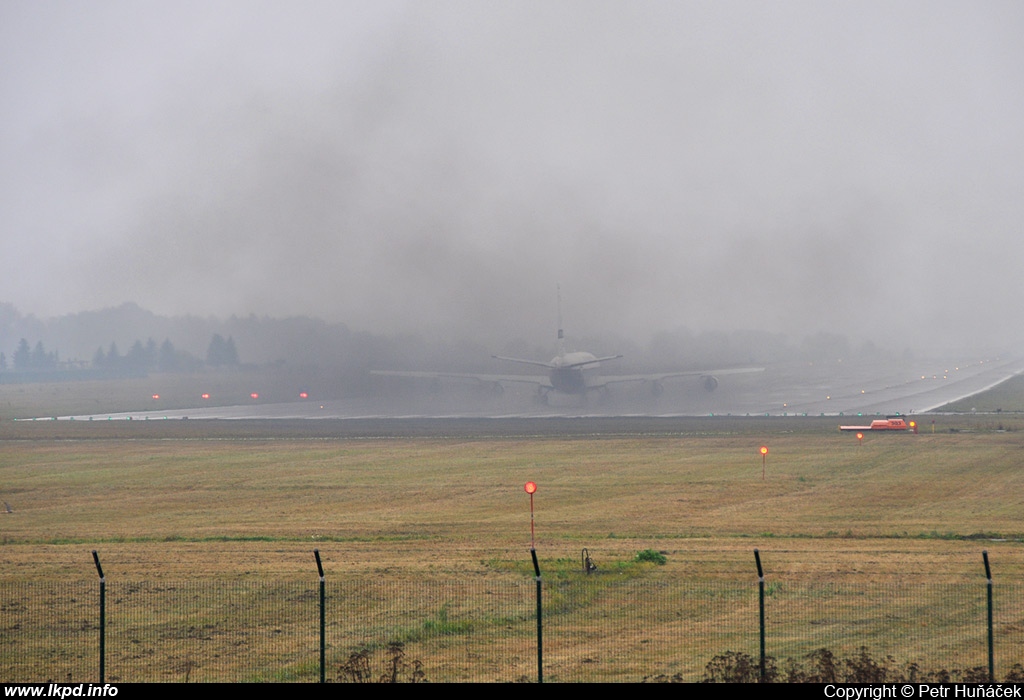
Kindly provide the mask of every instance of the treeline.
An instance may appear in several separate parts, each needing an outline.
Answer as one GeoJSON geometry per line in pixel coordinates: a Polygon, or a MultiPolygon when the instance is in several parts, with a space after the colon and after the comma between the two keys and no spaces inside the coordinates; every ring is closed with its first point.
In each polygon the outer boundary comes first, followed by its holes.
{"type": "Polygon", "coordinates": [[[240,365],[238,352],[232,337],[225,338],[219,334],[214,334],[207,349],[205,361],[186,351],[177,349],[170,339],[166,339],[158,346],[153,337],[144,342],[136,340],[127,352],[122,354],[114,341],[107,348],[101,347],[97,348],[90,363],[82,361],[61,361],[58,351],[47,351],[42,341],[37,341],[33,349],[26,338],[21,339],[13,355],[13,364],[9,367],[5,353],[0,352],[0,370],[41,376],[50,373],[94,370],[94,374],[136,376],[152,372],[170,373],[197,371],[205,366],[217,368],[240,365]]]}
{"type": "Polygon", "coordinates": [[[158,347],[154,339],[150,337],[144,345],[141,340],[136,340],[126,354],[121,354],[113,341],[105,351],[103,347],[97,349],[91,362],[94,368],[126,370],[130,372],[157,372],[168,373],[198,370],[204,366],[216,368],[240,365],[239,357],[233,337],[225,338],[219,334],[214,334],[208,346],[205,361],[186,351],[177,349],[169,339],[165,339],[158,347]]]}
{"type": "MultiPolygon", "coordinates": [[[[56,351],[47,352],[42,341],[38,341],[34,348],[30,348],[29,342],[23,337],[13,355],[13,368],[19,371],[33,371],[57,369],[60,363],[59,355],[56,351]]],[[[8,369],[8,365],[6,355],[0,351],[0,371],[8,369]]]]}
{"type": "Polygon", "coordinates": [[[141,340],[136,340],[127,353],[121,354],[115,342],[111,342],[105,351],[103,347],[98,347],[92,358],[92,366],[98,369],[136,373],[159,372],[178,372],[198,369],[202,364],[200,360],[187,352],[176,349],[170,340],[166,339],[158,346],[153,338],[149,338],[144,345],[141,340]]]}

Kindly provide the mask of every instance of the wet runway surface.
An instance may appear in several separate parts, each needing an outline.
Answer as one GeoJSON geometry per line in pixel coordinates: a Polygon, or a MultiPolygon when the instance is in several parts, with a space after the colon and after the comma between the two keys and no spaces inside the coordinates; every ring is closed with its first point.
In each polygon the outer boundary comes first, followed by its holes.
{"type": "Polygon", "coordinates": [[[258,403],[229,406],[200,406],[177,409],[67,416],[58,420],[286,420],[315,419],[511,418],[640,416],[657,417],[728,415],[738,416],[829,415],[875,415],[923,413],[995,385],[1024,370],[1024,358],[1011,357],[957,361],[931,360],[884,365],[876,363],[795,363],[767,368],[764,373],[721,377],[718,390],[706,393],[695,380],[666,383],[664,394],[654,397],[645,383],[617,385],[604,397],[551,396],[548,406],[538,403],[532,388],[511,387],[501,396],[483,396],[464,386],[442,386],[438,392],[417,391],[413,388],[387,399],[357,398],[319,401],[314,398],[288,403],[258,403]]]}

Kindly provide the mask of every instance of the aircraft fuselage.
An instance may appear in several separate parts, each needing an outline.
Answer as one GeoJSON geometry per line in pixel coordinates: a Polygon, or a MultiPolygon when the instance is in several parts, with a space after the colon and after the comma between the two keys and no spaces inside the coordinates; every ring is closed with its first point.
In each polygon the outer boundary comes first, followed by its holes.
{"type": "Polygon", "coordinates": [[[557,356],[550,363],[551,368],[549,378],[552,387],[557,391],[568,394],[585,394],[588,388],[584,371],[588,369],[599,367],[598,358],[587,352],[572,352],[557,356]]]}

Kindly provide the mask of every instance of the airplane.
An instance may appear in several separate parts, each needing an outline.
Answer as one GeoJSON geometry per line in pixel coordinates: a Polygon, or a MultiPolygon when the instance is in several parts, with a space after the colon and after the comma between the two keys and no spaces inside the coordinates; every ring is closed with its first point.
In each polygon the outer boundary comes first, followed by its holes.
{"type": "Polygon", "coordinates": [[[606,397],[609,384],[646,382],[653,396],[658,397],[664,392],[663,382],[670,379],[699,376],[704,389],[709,392],[714,391],[719,385],[718,376],[751,373],[764,371],[764,367],[738,368],[710,370],[676,371],[657,374],[597,376],[593,373],[602,363],[622,358],[621,354],[598,357],[591,353],[582,351],[566,352],[561,312],[560,287],[558,293],[558,354],[548,362],[528,359],[492,355],[493,359],[541,367],[548,369],[547,376],[467,374],[457,373],[410,371],[371,370],[371,375],[431,379],[433,388],[438,388],[441,379],[471,380],[489,388],[493,395],[502,395],[505,383],[525,383],[537,386],[537,401],[547,405],[550,393],[577,396],[585,401],[590,394],[596,392],[606,397]]]}

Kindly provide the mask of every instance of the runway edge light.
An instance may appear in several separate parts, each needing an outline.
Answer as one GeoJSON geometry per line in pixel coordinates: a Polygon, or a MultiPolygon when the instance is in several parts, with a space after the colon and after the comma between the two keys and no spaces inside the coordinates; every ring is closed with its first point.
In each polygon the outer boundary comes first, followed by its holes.
{"type": "Polygon", "coordinates": [[[524,490],[530,495],[530,524],[531,546],[531,552],[535,552],[535,541],[534,518],[534,500],[533,496],[537,489],[537,484],[532,481],[528,481],[524,486],[524,490]]]}

